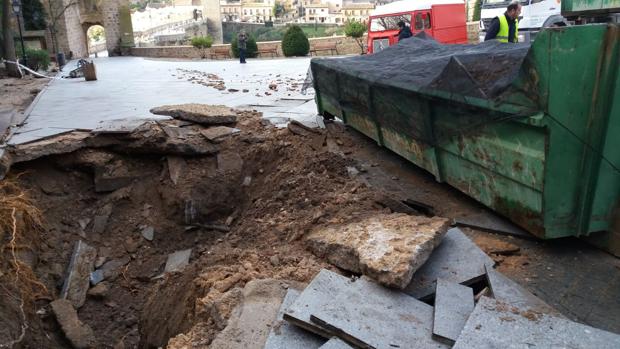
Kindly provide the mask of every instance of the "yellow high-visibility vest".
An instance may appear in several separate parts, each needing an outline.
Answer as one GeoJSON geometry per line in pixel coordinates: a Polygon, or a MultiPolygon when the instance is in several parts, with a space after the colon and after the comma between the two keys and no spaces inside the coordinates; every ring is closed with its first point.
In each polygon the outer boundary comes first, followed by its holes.
{"type": "MultiPolygon", "coordinates": [[[[508,21],[505,15],[502,15],[498,16],[500,24],[500,28],[498,34],[497,33],[496,39],[500,41],[500,42],[507,43],[509,42],[509,26],[508,21]]],[[[515,19],[515,26],[514,43],[518,42],[518,19],[515,19]]]]}

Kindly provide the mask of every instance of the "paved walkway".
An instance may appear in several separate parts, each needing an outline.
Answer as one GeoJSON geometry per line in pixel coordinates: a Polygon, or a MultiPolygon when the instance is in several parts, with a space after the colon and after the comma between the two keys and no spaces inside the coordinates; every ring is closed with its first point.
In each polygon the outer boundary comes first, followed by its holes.
{"type": "MultiPolygon", "coordinates": [[[[121,119],[144,118],[161,118],[150,113],[151,108],[167,104],[195,103],[222,104],[234,107],[247,107],[263,111],[265,117],[284,122],[290,117],[309,124],[318,123],[312,89],[304,96],[300,91],[309,66],[309,58],[250,60],[244,66],[233,60],[221,61],[182,61],[151,59],[136,57],[95,58],[98,81],[87,82],[83,79],[55,79],[36,101],[24,125],[16,129],[8,144],[20,144],[76,129],[95,129],[102,121],[121,119]],[[205,73],[217,75],[225,81],[226,89],[238,89],[238,92],[221,91],[199,84],[197,80],[187,81],[193,77],[210,81],[203,77],[205,73]],[[278,84],[277,91],[270,89],[269,84],[278,84]]],[[[68,75],[70,68],[66,67],[64,74],[68,75]]]]}

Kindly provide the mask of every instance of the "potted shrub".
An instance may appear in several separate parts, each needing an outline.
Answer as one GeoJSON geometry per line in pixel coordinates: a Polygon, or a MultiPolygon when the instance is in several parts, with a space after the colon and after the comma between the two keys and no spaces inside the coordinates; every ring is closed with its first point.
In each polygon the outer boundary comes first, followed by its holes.
{"type": "Polygon", "coordinates": [[[213,38],[210,36],[198,36],[191,39],[191,45],[200,50],[201,50],[201,58],[204,58],[203,59],[207,57],[207,50],[212,46],[213,42],[213,38]]]}

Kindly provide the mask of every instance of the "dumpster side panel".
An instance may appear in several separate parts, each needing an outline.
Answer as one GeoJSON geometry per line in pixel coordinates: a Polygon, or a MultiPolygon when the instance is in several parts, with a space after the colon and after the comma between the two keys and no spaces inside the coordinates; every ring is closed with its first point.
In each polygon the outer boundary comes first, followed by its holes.
{"type": "Polygon", "coordinates": [[[550,131],[549,145],[545,180],[544,209],[546,233],[547,239],[575,235],[580,233],[579,220],[582,208],[580,204],[583,199],[584,155],[589,146],[586,142],[591,124],[588,120],[592,107],[592,102],[598,81],[596,74],[600,60],[602,41],[605,31],[605,26],[583,26],[562,30],[548,30],[540,33],[547,38],[546,45],[540,45],[538,39],[531,48],[542,61],[537,62],[539,66],[549,65],[548,69],[541,71],[540,79],[548,81],[549,93],[545,119],[550,131]],[[545,71],[550,75],[544,76],[545,71]]]}
{"type": "Polygon", "coordinates": [[[565,15],[570,15],[591,12],[602,12],[616,10],[620,9],[620,0],[563,0],[561,6],[562,4],[562,13],[565,15]]]}

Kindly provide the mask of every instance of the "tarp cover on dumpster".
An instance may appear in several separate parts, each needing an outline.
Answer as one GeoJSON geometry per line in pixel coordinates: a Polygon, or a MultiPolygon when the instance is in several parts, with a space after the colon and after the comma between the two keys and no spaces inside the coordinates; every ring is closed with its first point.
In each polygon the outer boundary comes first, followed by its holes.
{"type": "Polygon", "coordinates": [[[372,55],[335,59],[314,59],[312,62],[314,75],[322,68],[362,79],[371,84],[376,83],[406,90],[421,89],[440,90],[473,97],[492,99],[502,92],[516,77],[530,46],[529,44],[503,44],[496,41],[485,42],[477,45],[447,45],[441,44],[430,38],[412,37],[372,55]]]}

